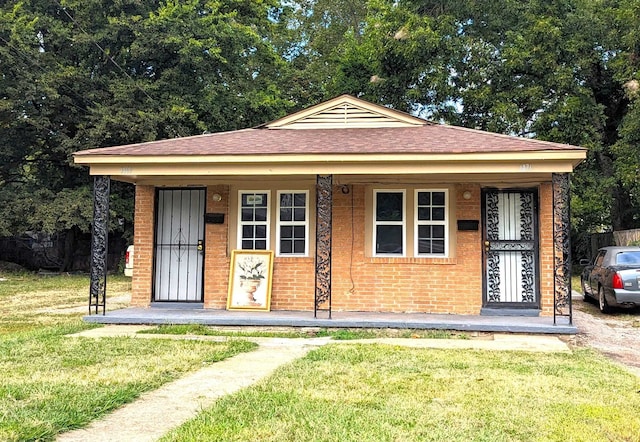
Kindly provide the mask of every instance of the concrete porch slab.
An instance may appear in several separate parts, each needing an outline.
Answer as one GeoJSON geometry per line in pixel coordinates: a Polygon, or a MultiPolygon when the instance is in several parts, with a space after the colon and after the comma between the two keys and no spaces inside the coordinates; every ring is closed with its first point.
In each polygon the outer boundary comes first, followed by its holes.
{"type": "Polygon", "coordinates": [[[104,315],[92,315],[84,317],[84,321],[91,323],[110,324],[143,324],[147,325],[170,324],[197,324],[217,326],[305,327],[338,328],[382,328],[405,329],[432,329],[466,331],[514,333],[557,334],[576,334],[578,331],[575,325],[569,323],[567,317],[559,317],[554,325],[552,317],[460,315],[412,313],[344,312],[333,312],[332,319],[328,319],[325,312],[317,319],[313,317],[313,312],[303,311],[282,311],[260,312],[205,309],[198,305],[187,306],[181,305],[172,306],[165,304],[160,307],[153,306],[148,308],[127,308],[108,312],[104,315]]]}

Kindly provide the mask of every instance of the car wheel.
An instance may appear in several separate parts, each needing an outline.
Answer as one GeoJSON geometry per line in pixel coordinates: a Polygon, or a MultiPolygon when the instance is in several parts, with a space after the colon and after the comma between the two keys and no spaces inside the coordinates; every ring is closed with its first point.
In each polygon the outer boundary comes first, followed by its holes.
{"type": "Polygon", "coordinates": [[[610,308],[606,300],[606,299],[603,287],[599,287],[599,298],[598,296],[599,303],[599,308],[602,313],[608,313],[610,310],[610,308]]]}

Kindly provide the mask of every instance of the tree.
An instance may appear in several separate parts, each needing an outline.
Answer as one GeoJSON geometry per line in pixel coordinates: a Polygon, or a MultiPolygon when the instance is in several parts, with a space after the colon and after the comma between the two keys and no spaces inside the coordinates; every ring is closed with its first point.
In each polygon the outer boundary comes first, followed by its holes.
{"type": "MultiPolygon", "coordinates": [[[[89,178],[86,170],[72,164],[72,154],[78,150],[249,127],[283,115],[293,104],[280,93],[287,66],[271,45],[270,32],[276,27],[277,10],[275,1],[242,1],[175,0],[155,1],[124,0],[117,2],[102,0],[13,0],[0,6],[0,55],[2,62],[0,81],[0,186],[0,234],[13,235],[29,230],[63,231],[71,238],[89,231],[92,207],[89,178]]],[[[118,219],[125,219],[124,226],[132,226],[132,186],[113,184],[111,205],[112,231],[121,229],[118,219]]],[[[62,269],[71,261],[66,256],[62,269]]]]}
{"type": "Polygon", "coordinates": [[[539,0],[528,2],[505,0],[497,2],[459,1],[391,1],[372,0],[367,3],[367,12],[360,36],[346,39],[328,91],[344,91],[406,111],[418,113],[433,119],[467,127],[584,146],[589,149],[588,160],[577,169],[574,179],[574,227],[581,232],[639,227],[637,190],[638,114],[635,104],[630,106],[630,90],[635,88],[638,62],[637,1],[603,2],[591,0],[539,0]]]}

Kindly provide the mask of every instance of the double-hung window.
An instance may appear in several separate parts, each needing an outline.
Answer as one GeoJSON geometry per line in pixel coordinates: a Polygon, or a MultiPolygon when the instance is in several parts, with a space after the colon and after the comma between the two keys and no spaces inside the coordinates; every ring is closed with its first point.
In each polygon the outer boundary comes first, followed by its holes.
{"type": "Polygon", "coordinates": [[[277,237],[277,256],[287,256],[291,255],[300,256],[308,256],[308,234],[309,230],[308,213],[308,191],[278,191],[278,213],[276,233],[277,237]]]}
{"type": "Polygon", "coordinates": [[[239,197],[240,201],[239,208],[239,241],[241,249],[248,250],[267,250],[269,247],[269,207],[270,191],[239,191],[239,197]]]}
{"type": "Polygon", "coordinates": [[[415,231],[414,235],[415,239],[414,251],[416,256],[433,256],[442,257],[447,256],[448,252],[447,247],[447,227],[448,223],[447,214],[447,190],[415,190],[415,231]]]}
{"type": "Polygon", "coordinates": [[[405,190],[374,190],[374,256],[404,256],[406,248],[406,227],[405,194],[405,190]]]}
{"type": "Polygon", "coordinates": [[[449,256],[448,236],[449,212],[448,189],[373,189],[373,257],[411,257],[444,258],[449,256]]]}

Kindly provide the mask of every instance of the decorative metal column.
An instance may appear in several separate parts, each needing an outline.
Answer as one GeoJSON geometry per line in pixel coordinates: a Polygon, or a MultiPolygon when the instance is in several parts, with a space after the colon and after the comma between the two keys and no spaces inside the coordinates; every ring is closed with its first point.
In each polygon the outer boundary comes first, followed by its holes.
{"type": "Polygon", "coordinates": [[[109,212],[110,176],[96,176],[94,179],[94,209],[92,231],[91,256],[90,285],[89,308],[89,314],[93,313],[98,314],[100,306],[102,308],[102,314],[105,315],[106,305],[106,288],[107,266],[109,212]]]}
{"type": "Polygon", "coordinates": [[[558,316],[569,317],[569,323],[572,324],[571,278],[570,220],[570,178],[568,173],[557,174],[555,172],[552,176],[553,208],[554,284],[554,325],[558,316]]]}
{"type": "Polygon", "coordinates": [[[324,311],[328,312],[328,318],[331,319],[331,248],[332,214],[332,175],[317,175],[316,198],[316,259],[315,282],[315,296],[314,317],[317,318],[318,311],[324,311]]]}

